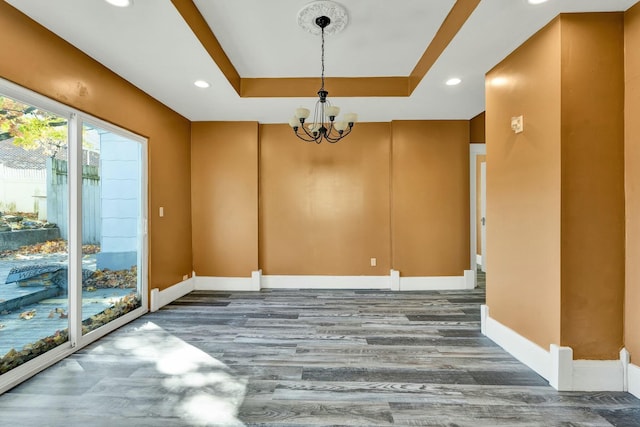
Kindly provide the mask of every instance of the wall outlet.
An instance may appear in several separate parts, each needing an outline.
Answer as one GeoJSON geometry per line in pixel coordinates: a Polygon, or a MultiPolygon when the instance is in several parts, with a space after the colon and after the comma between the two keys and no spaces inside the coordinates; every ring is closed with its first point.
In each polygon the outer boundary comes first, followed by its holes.
{"type": "Polygon", "coordinates": [[[377,259],[375,258],[371,258],[370,260],[370,264],[373,268],[374,267],[377,265],[377,259]]]}
{"type": "Polygon", "coordinates": [[[184,275],[183,276],[183,281],[186,280],[188,280],[189,276],[190,275],[186,274],[184,275]]]}
{"type": "Polygon", "coordinates": [[[159,207],[159,215],[160,217],[164,217],[164,209],[163,207],[159,207]]]}

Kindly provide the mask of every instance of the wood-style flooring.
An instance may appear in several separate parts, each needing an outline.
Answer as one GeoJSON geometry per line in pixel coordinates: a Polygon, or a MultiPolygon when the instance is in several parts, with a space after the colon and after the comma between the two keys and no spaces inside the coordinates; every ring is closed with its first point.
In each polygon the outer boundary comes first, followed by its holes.
{"type": "Polygon", "coordinates": [[[484,301],[483,287],[470,291],[423,292],[278,290],[255,292],[194,292],[156,312],[145,316],[89,346],[0,397],[0,426],[9,426],[238,426],[640,426],[640,401],[626,392],[556,392],[547,382],[480,333],[479,307],[484,301]]]}

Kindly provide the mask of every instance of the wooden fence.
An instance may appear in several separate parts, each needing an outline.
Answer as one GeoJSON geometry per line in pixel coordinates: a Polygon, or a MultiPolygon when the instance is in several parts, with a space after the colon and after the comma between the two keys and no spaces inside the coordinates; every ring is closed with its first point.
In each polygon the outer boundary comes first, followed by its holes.
{"type": "MultiPolygon", "coordinates": [[[[62,238],[67,239],[68,235],[68,167],[67,161],[49,158],[47,162],[47,218],[49,222],[57,224],[62,238]]],[[[83,165],[82,184],[82,244],[99,244],[101,236],[101,195],[99,170],[97,166],[83,165]]]]}

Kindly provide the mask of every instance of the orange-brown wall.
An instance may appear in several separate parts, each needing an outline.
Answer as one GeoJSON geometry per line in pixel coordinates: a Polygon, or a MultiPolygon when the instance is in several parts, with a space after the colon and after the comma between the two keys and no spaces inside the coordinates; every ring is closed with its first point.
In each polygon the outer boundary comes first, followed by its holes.
{"type": "Polygon", "coordinates": [[[191,172],[191,186],[193,237],[193,265],[197,276],[247,277],[258,268],[258,122],[193,122],[192,127],[191,172]]]}
{"type": "Polygon", "coordinates": [[[389,181],[390,125],[386,123],[359,123],[348,138],[336,144],[305,143],[295,137],[288,125],[260,125],[261,166],[260,259],[263,274],[341,275],[388,275],[391,267],[390,258],[389,181]],[[377,267],[372,267],[369,260],[373,257],[377,258],[377,267]]]}
{"type": "Polygon", "coordinates": [[[550,343],[560,343],[560,217],[561,195],[560,110],[561,100],[560,59],[560,21],[556,19],[526,42],[486,75],[486,116],[487,168],[487,302],[491,317],[548,350],[550,343]],[[514,134],[510,127],[511,116],[524,115],[524,133],[514,134]]]}
{"type": "Polygon", "coordinates": [[[0,76],[24,87],[148,138],[149,172],[149,288],[165,288],[181,281],[183,275],[191,273],[190,152],[190,122],[153,99],[83,53],[30,19],[5,2],[0,2],[0,21],[5,47],[0,65],[0,76]],[[157,211],[162,205],[165,213],[163,218],[158,218],[157,211]]]}
{"type": "Polygon", "coordinates": [[[488,213],[488,282],[487,299],[492,317],[546,349],[553,343],[574,348],[574,359],[616,359],[622,344],[622,321],[624,278],[623,115],[623,15],[619,13],[563,14],[534,36],[487,75],[488,213]],[[524,115],[524,132],[516,135],[510,130],[510,116],[524,115]]]}
{"type": "Polygon", "coordinates": [[[486,117],[486,113],[482,112],[470,120],[470,143],[486,143],[486,127],[485,123],[486,117]]]}
{"type": "Polygon", "coordinates": [[[561,266],[561,345],[572,347],[575,359],[617,359],[623,343],[624,255],[624,15],[620,13],[561,14],[562,60],[561,73],[562,77],[561,124],[562,151],[561,266]]]}
{"type": "Polygon", "coordinates": [[[348,138],[336,144],[312,144],[298,140],[287,125],[244,123],[193,123],[192,178],[194,262],[196,274],[229,277],[246,277],[259,268],[266,275],[387,275],[392,268],[400,271],[402,276],[461,276],[469,266],[469,121],[359,123],[348,138]],[[376,267],[370,265],[370,258],[376,258],[376,267]]]}
{"type": "Polygon", "coordinates": [[[469,235],[469,121],[393,121],[392,126],[392,266],[404,276],[458,276],[470,268],[469,261],[470,246],[469,235]]]}
{"type": "Polygon", "coordinates": [[[631,355],[631,362],[640,366],[640,310],[636,309],[640,306],[640,223],[640,119],[640,53],[640,3],[625,12],[625,144],[625,180],[626,202],[626,280],[624,338],[625,346],[631,355]]]}

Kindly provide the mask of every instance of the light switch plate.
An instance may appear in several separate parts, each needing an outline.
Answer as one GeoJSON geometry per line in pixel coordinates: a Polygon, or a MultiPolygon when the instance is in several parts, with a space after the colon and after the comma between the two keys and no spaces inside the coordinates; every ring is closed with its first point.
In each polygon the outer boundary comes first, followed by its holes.
{"type": "Polygon", "coordinates": [[[521,114],[520,116],[516,116],[511,118],[511,128],[516,134],[519,133],[523,132],[523,117],[521,114]]]}

